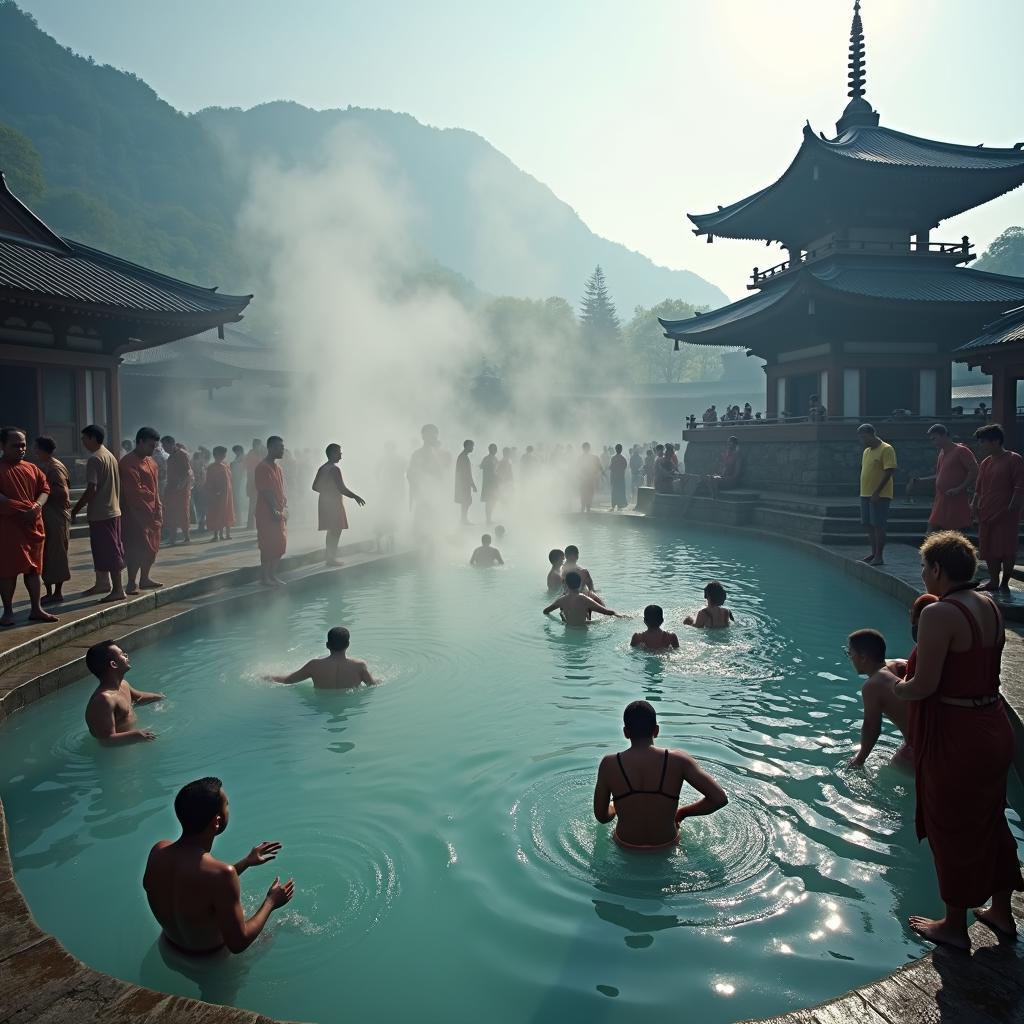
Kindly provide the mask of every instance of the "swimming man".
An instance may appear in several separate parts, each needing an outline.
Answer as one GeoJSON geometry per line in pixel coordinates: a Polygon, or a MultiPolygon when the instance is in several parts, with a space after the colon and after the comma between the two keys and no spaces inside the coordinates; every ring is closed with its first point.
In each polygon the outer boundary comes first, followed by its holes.
{"type": "Polygon", "coordinates": [[[665,631],[661,628],[664,621],[663,609],[656,605],[650,605],[644,608],[644,620],[647,627],[646,631],[634,634],[631,641],[631,647],[643,648],[649,651],[662,651],[670,649],[678,649],[679,643],[677,635],[673,633],[665,631]]]}
{"type": "Polygon", "coordinates": [[[568,572],[565,577],[564,582],[567,592],[557,598],[542,611],[546,615],[559,610],[563,621],[569,626],[585,626],[594,610],[604,615],[620,617],[616,612],[603,605],[591,595],[581,593],[582,577],[578,572],[568,572]]]}
{"type": "Polygon", "coordinates": [[[481,545],[474,550],[470,560],[470,565],[477,568],[488,568],[497,565],[505,565],[499,550],[491,545],[492,538],[488,533],[481,536],[481,545]]]}
{"type": "Polygon", "coordinates": [[[697,612],[696,617],[688,616],[684,619],[684,625],[700,628],[713,629],[725,628],[735,621],[732,612],[723,605],[728,595],[721,583],[717,581],[711,581],[705,586],[704,593],[706,607],[697,612]]]}
{"type": "Polygon", "coordinates": [[[627,706],[623,715],[624,735],[631,742],[628,750],[605,756],[600,763],[594,794],[594,816],[602,825],[617,819],[612,839],[626,850],[651,851],[666,849],[678,842],[680,825],[685,818],[711,814],[727,805],[728,799],[723,789],[692,757],[681,750],[655,747],[654,742],[660,732],[654,707],[646,701],[637,700],[627,706]],[[678,806],[683,784],[688,783],[701,794],[702,799],[682,807],[678,806]]]}
{"type": "Polygon", "coordinates": [[[220,779],[209,777],[189,783],[178,792],[173,806],[183,832],[177,841],[161,840],[151,849],[142,883],[152,912],[163,930],[163,937],[175,950],[192,955],[212,954],[226,949],[237,954],[248,948],[264,928],[272,912],[284,906],[293,898],[294,882],[290,879],[282,885],[276,876],[257,912],[246,921],[241,903],[239,877],[246,869],[273,861],[281,848],[280,842],[263,842],[253,848],[248,855],[234,865],[219,861],[210,854],[214,840],[228,826],[229,804],[220,779]]]}
{"type": "Polygon", "coordinates": [[[288,675],[269,675],[272,681],[285,684],[294,684],[311,678],[315,689],[355,689],[362,683],[374,686],[376,682],[365,661],[349,658],[346,653],[350,643],[350,632],[346,627],[338,626],[328,630],[326,644],[329,654],[325,657],[310,660],[299,669],[288,675]]]}
{"type": "Polygon", "coordinates": [[[859,752],[848,763],[849,768],[861,768],[873,749],[881,733],[883,715],[901,731],[903,743],[890,762],[893,766],[912,767],[913,755],[907,741],[909,714],[908,703],[897,697],[893,688],[901,680],[886,666],[886,642],[883,634],[871,629],[861,629],[849,635],[847,650],[849,659],[857,673],[869,677],[861,690],[864,712],[859,752]]]}
{"type": "Polygon", "coordinates": [[[85,720],[90,733],[107,744],[122,744],[156,739],[151,730],[137,728],[134,705],[164,700],[164,694],[138,691],[131,687],[125,677],[131,663],[125,652],[112,641],[107,640],[96,644],[88,649],[85,660],[87,668],[99,681],[86,707],[85,720]]]}

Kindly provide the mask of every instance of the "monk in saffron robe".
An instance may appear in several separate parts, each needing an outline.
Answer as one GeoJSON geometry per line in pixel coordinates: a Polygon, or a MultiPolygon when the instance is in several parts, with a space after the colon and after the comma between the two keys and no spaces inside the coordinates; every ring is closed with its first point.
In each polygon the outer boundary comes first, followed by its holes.
{"type": "Polygon", "coordinates": [[[311,488],[319,494],[318,507],[318,530],[326,533],[325,559],[327,567],[341,565],[337,558],[337,551],[342,531],[349,527],[343,497],[349,497],[362,508],[366,501],[346,487],[338,464],[343,456],[340,444],[332,443],[326,447],[326,462],[318,469],[311,488]]]}
{"type": "Polygon", "coordinates": [[[158,432],[151,427],[143,427],[137,432],[135,447],[119,461],[123,534],[128,579],[125,593],[136,594],[141,589],[156,589],[163,585],[151,579],[150,573],[160,547],[163,513],[159,485],[159,467],[153,455],[159,440],[158,432]]]}
{"type": "Polygon", "coordinates": [[[912,916],[909,925],[927,940],[966,949],[970,948],[967,909],[1000,937],[1012,941],[1017,935],[1011,908],[1011,891],[1024,889],[1015,842],[1005,815],[1008,774],[1013,761],[1014,735],[999,689],[1004,632],[1000,609],[990,597],[972,589],[978,560],[972,544],[958,531],[933,532],[921,547],[922,577],[929,592],[940,599],[921,611],[917,643],[906,678],[892,688],[897,697],[912,701],[909,737],[913,749],[916,780],[918,838],[929,839],[945,913],[941,919],[912,916]]]}
{"type": "Polygon", "coordinates": [[[230,528],[235,524],[235,513],[232,470],[226,461],[227,450],[225,446],[216,446],[213,450],[213,463],[206,468],[206,526],[213,534],[212,541],[231,540],[230,528]]]}
{"type": "Polygon", "coordinates": [[[0,626],[14,626],[13,597],[18,576],[22,575],[31,603],[29,620],[55,623],[56,617],[44,610],[40,604],[41,587],[40,583],[45,537],[42,512],[49,495],[49,486],[45,476],[39,468],[26,461],[26,437],[23,431],[8,427],[0,430],[2,453],[0,460],[0,594],[3,610],[0,626]]]}
{"type": "Polygon", "coordinates": [[[256,496],[254,516],[260,553],[262,582],[268,586],[282,586],[285,582],[278,577],[278,570],[287,548],[287,502],[284,490],[283,474],[278,462],[284,455],[284,440],[276,435],[267,438],[266,457],[255,466],[254,481],[256,496]]]}
{"type": "Polygon", "coordinates": [[[173,437],[167,436],[162,439],[162,445],[169,454],[167,465],[167,478],[164,496],[164,519],[167,530],[170,546],[174,546],[176,542],[177,532],[181,531],[184,543],[190,543],[191,494],[194,477],[190,458],[186,448],[182,445],[175,442],[173,437]]]}
{"type": "Polygon", "coordinates": [[[979,523],[979,546],[981,558],[986,562],[990,577],[989,581],[980,585],[978,589],[1008,593],[1015,566],[1021,513],[1024,508],[1024,460],[1018,453],[1004,449],[1004,434],[999,424],[989,424],[975,431],[983,458],[977,479],[972,509],[979,523]]]}
{"type": "Polygon", "coordinates": [[[64,583],[71,579],[68,558],[71,516],[70,485],[70,475],[64,464],[53,456],[57,444],[51,437],[36,437],[35,452],[38,466],[45,475],[50,488],[50,495],[43,508],[43,523],[46,536],[44,550],[42,577],[47,592],[41,599],[41,604],[60,603],[64,600],[62,589],[64,583]]]}

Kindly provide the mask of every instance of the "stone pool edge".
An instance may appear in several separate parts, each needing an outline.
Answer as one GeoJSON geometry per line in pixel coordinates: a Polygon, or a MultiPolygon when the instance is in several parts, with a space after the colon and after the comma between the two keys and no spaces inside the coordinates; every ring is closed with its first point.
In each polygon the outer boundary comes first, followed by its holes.
{"type": "MultiPolygon", "coordinates": [[[[284,1024],[257,1012],[156,992],[93,970],[66,951],[60,943],[37,926],[15,880],[10,858],[5,813],[0,799],[0,989],[24,1019],[54,1022],[170,1022],[186,1024],[284,1024]]],[[[971,956],[940,948],[882,978],[809,1008],[742,1024],[918,1024],[921,1020],[1011,1021],[1024,1001],[1024,972],[1012,946],[999,945],[989,930],[977,924],[970,929],[975,949],[971,956]]],[[[242,570],[235,581],[181,608],[176,602],[111,626],[109,632],[131,642],[134,646],[153,642],[187,625],[200,612],[239,598],[258,601],[265,591],[231,595],[224,592],[248,586],[242,570]]],[[[718,528],[800,548],[909,605],[917,593],[908,583],[815,543],[757,529],[719,524],[718,528]]],[[[28,688],[17,707],[31,703],[82,676],[84,647],[79,643],[76,659],[50,665],[17,688],[28,688]]],[[[388,554],[328,572],[310,572],[289,584],[299,588],[333,575],[402,556],[388,554]]],[[[1017,679],[1007,699],[1018,740],[1024,735],[1017,679]]],[[[1017,666],[1024,663],[1024,639],[1008,632],[1007,645],[1017,666]]],[[[74,640],[27,663],[45,662],[75,646],[74,640]]],[[[1014,912],[1024,917],[1024,895],[1014,894],[1014,912]]],[[[622,520],[657,522],[637,515],[622,520]]],[[[4,717],[16,709],[0,710],[0,728],[4,717]]]]}

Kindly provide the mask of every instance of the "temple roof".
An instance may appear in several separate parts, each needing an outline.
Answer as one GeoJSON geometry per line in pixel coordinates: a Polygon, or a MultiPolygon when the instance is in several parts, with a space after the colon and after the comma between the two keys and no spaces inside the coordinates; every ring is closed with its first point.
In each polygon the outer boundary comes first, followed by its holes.
{"type": "Polygon", "coordinates": [[[8,300],[76,307],[97,307],[96,312],[121,313],[133,319],[163,320],[190,317],[221,323],[239,320],[252,295],[219,295],[215,288],[206,288],[175,279],[72,240],[58,236],[10,192],[0,172],[0,294],[8,300]]]}
{"type": "Polygon", "coordinates": [[[994,348],[1013,343],[1024,343],[1024,305],[1007,312],[997,320],[987,325],[982,333],[956,349],[956,353],[976,354],[981,350],[994,348]]]}
{"type": "Polygon", "coordinates": [[[696,343],[734,345],[743,343],[732,338],[730,329],[756,327],[771,310],[791,306],[786,300],[797,293],[810,297],[847,295],[895,303],[950,304],[954,306],[1014,304],[1024,303],[1024,278],[1000,275],[923,260],[893,259],[834,257],[787,273],[757,294],[692,318],[676,321],[660,320],[667,337],[696,343]]]}

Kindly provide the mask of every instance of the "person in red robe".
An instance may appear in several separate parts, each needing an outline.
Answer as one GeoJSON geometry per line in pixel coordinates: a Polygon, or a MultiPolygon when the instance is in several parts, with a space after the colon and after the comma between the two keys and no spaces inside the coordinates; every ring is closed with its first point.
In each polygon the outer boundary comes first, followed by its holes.
{"type": "Polygon", "coordinates": [[[912,701],[909,734],[915,764],[917,837],[929,839],[945,911],[943,918],[910,917],[910,926],[929,941],[969,949],[967,910],[992,902],[987,908],[975,911],[975,916],[1003,939],[1015,940],[1016,928],[1011,909],[1011,892],[1024,889],[1015,842],[1005,817],[1008,774],[1013,761],[1014,735],[999,689],[1004,633],[1001,613],[992,598],[973,589],[978,556],[969,540],[957,531],[933,532],[921,547],[922,575],[927,591],[940,599],[921,611],[917,644],[906,679],[893,687],[898,698],[912,701]]]}
{"type": "Polygon", "coordinates": [[[0,428],[0,445],[2,452],[0,459],[0,594],[3,610],[0,626],[14,626],[13,599],[18,575],[22,576],[31,602],[29,620],[56,623],[56,617],[43,609],[40,603],[45,534],[42,511],[49,495],[49,485],[43,472],[25,459],[27,447],[25,432],[12,427],[0,428]]]}
{"type": "Polygon", "coordinates": [[[235,514],[232,471],[226,461],[227,450],[226,446],[216,446],[213,450],[213,462],[206,468],[206,526],[213,534],[211,541],[231,540],[230,528],[235,525],[235,514]]]}
{"type": "Polygon", "coordinates": [[[173,437],[165,436],[161,441],[164,450],[168,452],[164,498],[164,524],[168,532],[169,546],[175,546],[178,530],[182,533],[184,543],[190,543],[191,494],[194,477],[190,457],[184,445],[177,443],[173,437]]]}
{"type": "Polygon", "coordinates": [[[266,457],[257,464],[254,473],[254,483],[256,494],[254,517],[257,533],[257,541],[260,552],[262,582],[268,586],[282,586],[285,582],[278,577],[278,570],[287,548],[287,507],[282,470],[278,463],[284,454],[284,440],[277,436],[270,436],[266,444],[266,457]]]}
{"type": "Polygon", "coordinates": [[[979,471],[972,509],[979,523],[979,545],[981,558],[986,563],[991,579],[979,586],[979,590],[1010,592],[1010,582],[1015,568],[1021,513],[1024,508],[1024,459],[1017,453],[1004,448],[1004,432],[998,424],[989,424],[975,431],[983,458],[979,471]]]}
{"type": "Polygon", "coordinates": [[[364,500],[346,487],[338,464],[342,457],[341,446],[335,442],[326,447],[326,461],[317,471],[311,489],[318,493],[318,530],[326,533],[325,559],[327,567],[341,565],[336,557],[342,531],[349,527],[343,497],[349,497],[362,507],[366,504],[364,500]]]}
{"type": "Polygon", "coordinates": [[[937,451],[935,473],[928,477],[911,477],[906,486],[906,492],[908,499],[918,483],[934,482],[934,496],[932,509],[928,523],[929,531],[954,529],[966,531],[972,520],[969,491],[973,488],[978,475],[978,462],[972,451],[966,445],[954,442],[944,424],[936,423],[929,428],[928,436],[937,451]]]}
{"type": "Polygon", "coordinates": [[[150,574],[159,550],[163,520],[163,508],[160,497],[158,465],[153,456],[159,437],[158,433],[153,427],[143,427],[138,430],[134,449],[120,459],[122,527],[128,580],[126,594],[137,594],[140,589],[156,589],[163,585],[152,579],[150,574]]]}

